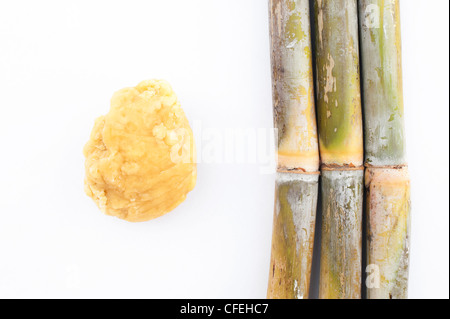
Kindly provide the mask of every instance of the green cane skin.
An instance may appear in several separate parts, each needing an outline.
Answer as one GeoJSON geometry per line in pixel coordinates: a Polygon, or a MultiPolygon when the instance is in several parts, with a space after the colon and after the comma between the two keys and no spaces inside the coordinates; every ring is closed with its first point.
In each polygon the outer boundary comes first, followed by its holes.
{"type": "Polygon", "coordinates": [[[407,166],[405,146],[401,48],[400,9],[398,0],[360,0],[359,5],[360,29],[365,121],[366,178],[367,216],[367,249],[368,277],[366,281],[367,297],[371,299],[406,299],[408,294],[409,257],[411,224],[410,181],[407,166]]]}
{"type": "Polygon", "coordinates": [[[323,165],[322,172],[322,206],[323,212],[319,298],[324,299],[361,299],[362,236],[363,192],[363,155],[364,151],[359,66],[358,13],[356,0],[314,0],[316,38],[315,36],[316,52],[317,99],[320,154],[323,165]]]}
{"type": "Polygon", "coordinates": [[[270,20],[271,50],[274,116],[275,127],[278,131],[278,162],[279,168],[287,170],[301,170],[305,172],[316,172],[319,168],[319,154],[315,108],[311,48],[309,0],[269,0],[270,20]]]}
{"type": "Polygon", "coordinates": [[[405,167],[400,169],[388,168],[368,168],[366,172],[367,224],[367,273],[366,286],[368,299],[406,299],[408,295],[408,287],[411,225],[410,182],[408,169],[405,167]]]}
{"type": "Polygon", "coordinates": [[[403,92],[402,73],[400,11],[398,0],[360,0],[359,5],[362,68],[362,77],[365,123],[365,138],[366,164],[373,166],[393,166],[406,164],[405,153],[403,92]]]}
{"type": "Polygon", "coordinates": [[[315,25],[316,31],[315,42],[316,46],[317,88],[317,105],[320,151],[322,163],[326,165],[349,166],[361,166],[363,162],[363,135],[361,101],[359,64],[358,13],[356,0],[315,0],[315,25]]]}
{"type": "Polygon", "coordinates": [[[318,192],[319,168],[319,151],[315,107],[311,47],[310,13],[308,0],[269,0],[273,95],[274,122],[278,132],[277,154],[278,158],[278,171],[276,181],[276,189],[270,272],[267,296],[270,299],[303,299],[309,297],[309,290],[313,250],[318,192]]]}
{"type": "Polygon", "coordinates": [[[313,175],[286,173],[278,173],[276,185],[275,208],[273,228],[272,249],[268,292],[267,297],[271,299],[307,299],[309,295],[310,281],[315,229],[319,175],[313,175]]]}
{"type": "Polygon", "coordinates": [[[320,299],[361,299],[362,238],[362,222],[364,191],[363,176],[365,172],[361,169],[355,170],[323,170],[322,175],[322,233],[320,279],[319,294],[320,299]]]}

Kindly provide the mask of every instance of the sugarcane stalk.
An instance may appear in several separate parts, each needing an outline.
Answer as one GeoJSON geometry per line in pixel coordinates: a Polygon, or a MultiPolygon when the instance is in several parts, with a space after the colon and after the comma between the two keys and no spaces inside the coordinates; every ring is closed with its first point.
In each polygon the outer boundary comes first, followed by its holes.
{"type": "Polygon", "coordinates": [[[319,297],[323,299],[361,299],[362,235],[363,194],[364,189],[363,178],[363,138],[359,62],[358,13],[356,0],[314,0],[315,28],[317,92],[317,99],[320,153],[322,164],[322,235],[319,297]]]}
{"type": "Polygon", "coordinates": [[[309,297],[309,293],[317,204],[319,172],[319,158],[315,110],[311,47],[309,0],[269,0],[273,94],[274,124],[278,134],[277,143],[278,171],[276,179],[275,204],[270,271],[267,297],[271,299],[300,299],[309,297]]]}
{"type": "Polygon", "coordinates": [[[399,1],[395,0],[363,0],[359,2],[362,68],[362,81],[364,96],[365,138],[366,164],[377,167],[406,164],[404,130],[404,113],[401,53],[401,39],[399,1]]]}
{"type": "Polygon", "coordinates": [[[321,299],[361,299],[361,293],[362,227],[363,195],[364,188],[363,181],[363,169],[350,170],[322,169],[323,218],[322,235],[320,281],[319,291],[321,299]]]}
{"type": "Polygon", "coordinates": [[[309,297],[309,290],[314,241],[318,188],[319,174],[311,175],[291,173],[278,173],[276,180],[276,190],[274,222],[273,227],[272,250],[268,298],[273,299],[305,299],[309,297]]]}
{"type": "Polygon", "coordinates": [[[371,299],[405,299],[408,295],[409,251],[410,243],[410,180],[407,167],[405,141],[401,48],[400,9],[398,0],[361,0],[359,4],[363,91],[365,119],[366,154],[367,224],[367,265],[368,278],[366,282],[367,296],[371,299]]]}
{"type": "Polygon", "coordinates": [[[359,67],[358,24],[358,17],[356,0],[315,0],[316,34],[317,97],[319,129],[320,155],[322,162],[327,165],[346,166],[361,166],[363,161],[363,136],[359,67]]]}
{"type": "Polygon", "coordinates": [[[368,275],[366,281],[367,295],[368,299],[406,299],[408,295],[408,285],[411,218],[410,211],[410,181],[407,167],[401,168],[367,168],[366,173],[367,223],[368,227],[367,236],[367,269],[368,275]]]}

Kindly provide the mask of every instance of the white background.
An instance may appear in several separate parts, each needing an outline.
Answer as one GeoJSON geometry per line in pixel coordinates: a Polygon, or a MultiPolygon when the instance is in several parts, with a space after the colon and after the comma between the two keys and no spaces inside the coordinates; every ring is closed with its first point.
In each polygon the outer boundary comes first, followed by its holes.
{"type": "MultiPolygon", "coordinates": [[[[2,169],[0,191],[0,297],[250,298],[265,298],[268,280],[273,208],[274,174],[260,174],[260,164],[199,164],[197,187],[175,211],[157,220],[139,224],[133,224],[103,215],[83,192],[84,162],[82,151],[96,117],[108,111],[110,98],[114,91],[151,78],[164,78],[172,84],[191,122],[198,121],[206,128],[270,128],[272,124],[271,88],[268,33],[268,9],[266,0],[28,1],[2,1],[0,5],[0,163],[2,169]]],[[[449,0],[405,0],[401,3],[403,40],[405,101],[409,159],[413,185],[413,211],[410,298],[449,298],[449,139],[449,61],[449,0]]]]}

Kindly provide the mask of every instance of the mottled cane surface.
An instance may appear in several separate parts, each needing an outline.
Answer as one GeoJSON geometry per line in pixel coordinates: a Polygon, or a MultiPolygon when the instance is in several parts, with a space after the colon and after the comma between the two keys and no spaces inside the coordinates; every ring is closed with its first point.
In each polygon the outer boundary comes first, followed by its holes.
{"type": "Polygon", "coordinates": [[[322,163],[328,165],[349,166],[361,166],[363,162],[363,135],[361,101],[359,65],[358,17],[356,0],[315,0],[315,30],[317,81],[317,100],[320,152],[322,163]]]}
{"type": "Polygon", "coordinates": [[[299,169],[309,172],[316,172],[319,167],[319,158],[313,82],[309,2],[305,0],[270,0],[270,25],[274,117],[275,126],[278,130],[278,163],[280,168],[287,169],[299,169]]]}
{"type": "Polygon", "coordinates": [[[410,234],[410,180],[406,164],[404,116],[402,76],[400,11],[399,0],[360,0],[359,5],[363,88],[364,96],[366,165],[367,213],[367,247],[368,279],[366,283],[367,295],[369,299],[406,299],[408,294],[408,281],[410,234]]]}
{"type": "Polygon", "coordinates": [[[273,228],[272,249],[268,295],[269,299],[303,299],[309,297],[310,280],[313,250],[316,216],[319,175],[290,174],[280,173],[277,179],[276,186],[276,203],[273,228]]]}
{"type": "Polygon", "coordinates": [[[359,4],[362,64],[362,80],[364,96],[365,136],[366,164],[373,166],[398,165],[406,164],[405,152],[403,90],[402,75],[401,38],[399,0],[361,0],[359,4]]]}
{"type": "Polygon", "coordinates": [[[411,209],[410,202],[410,180],[407,168],[398,169],[382,168],[368,168],[366,172],[367,221],[368,231],[367,252],[368,274],[366,282],[368,299],[406,299],[408,295],[408,288],[411,218],[410,213],[411,209]]]}
{"type": "Polygon", "coordinates": [[[276,190],[271,262],[267,298],[288,299],[309,298],[309,289],[318,193],[319,165],[319,154],[313,83],[309,0],[269,0],[273,94],[274,122],[278,132],[277,151],[279,172],[276,179],[276,190]]]}
{"type": "Polygon", "coordinates": [[[315,0],[314,4],[316,37],[315,35],[317,78],[317,101],[320,153],[322,164],[322,197],[323,219],[321,251],[320,288],[319,294],[322,299],[357,299],[361,297],[362,235],[363,193],[363,136],[359,64],[358,13],[357,0],[315,0]]]}
{"type": "Polygon", "coordinates": [[[361,282],[362,260],[361,250],[362,246],[362,222],[364,191],[363,179],[364,171],[362,170],[336,171],[323,170],[322,175],[322,234],[320,280],[319,298],[324,299],[361,299],[361,282]]]}

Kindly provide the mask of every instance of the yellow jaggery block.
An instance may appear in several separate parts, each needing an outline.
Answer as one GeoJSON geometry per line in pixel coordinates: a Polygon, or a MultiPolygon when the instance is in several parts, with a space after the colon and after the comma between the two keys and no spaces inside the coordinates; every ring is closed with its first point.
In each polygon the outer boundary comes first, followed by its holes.
{"type": "Polygon", "coordinates": [[[196,158],[193,134],[187,119],[172,88],[167,82],[159,80],[147,80],[132,88],[125,88],[115,93],[112,98],[110,112],[96,120],[90,139],[84,148],[86,178],[85,179],[85,191],[105,214],[118,217],[131,222],[141,222],[159,217],[171,211],[185,200],[187,194],[196,186],[196,158]]]}

